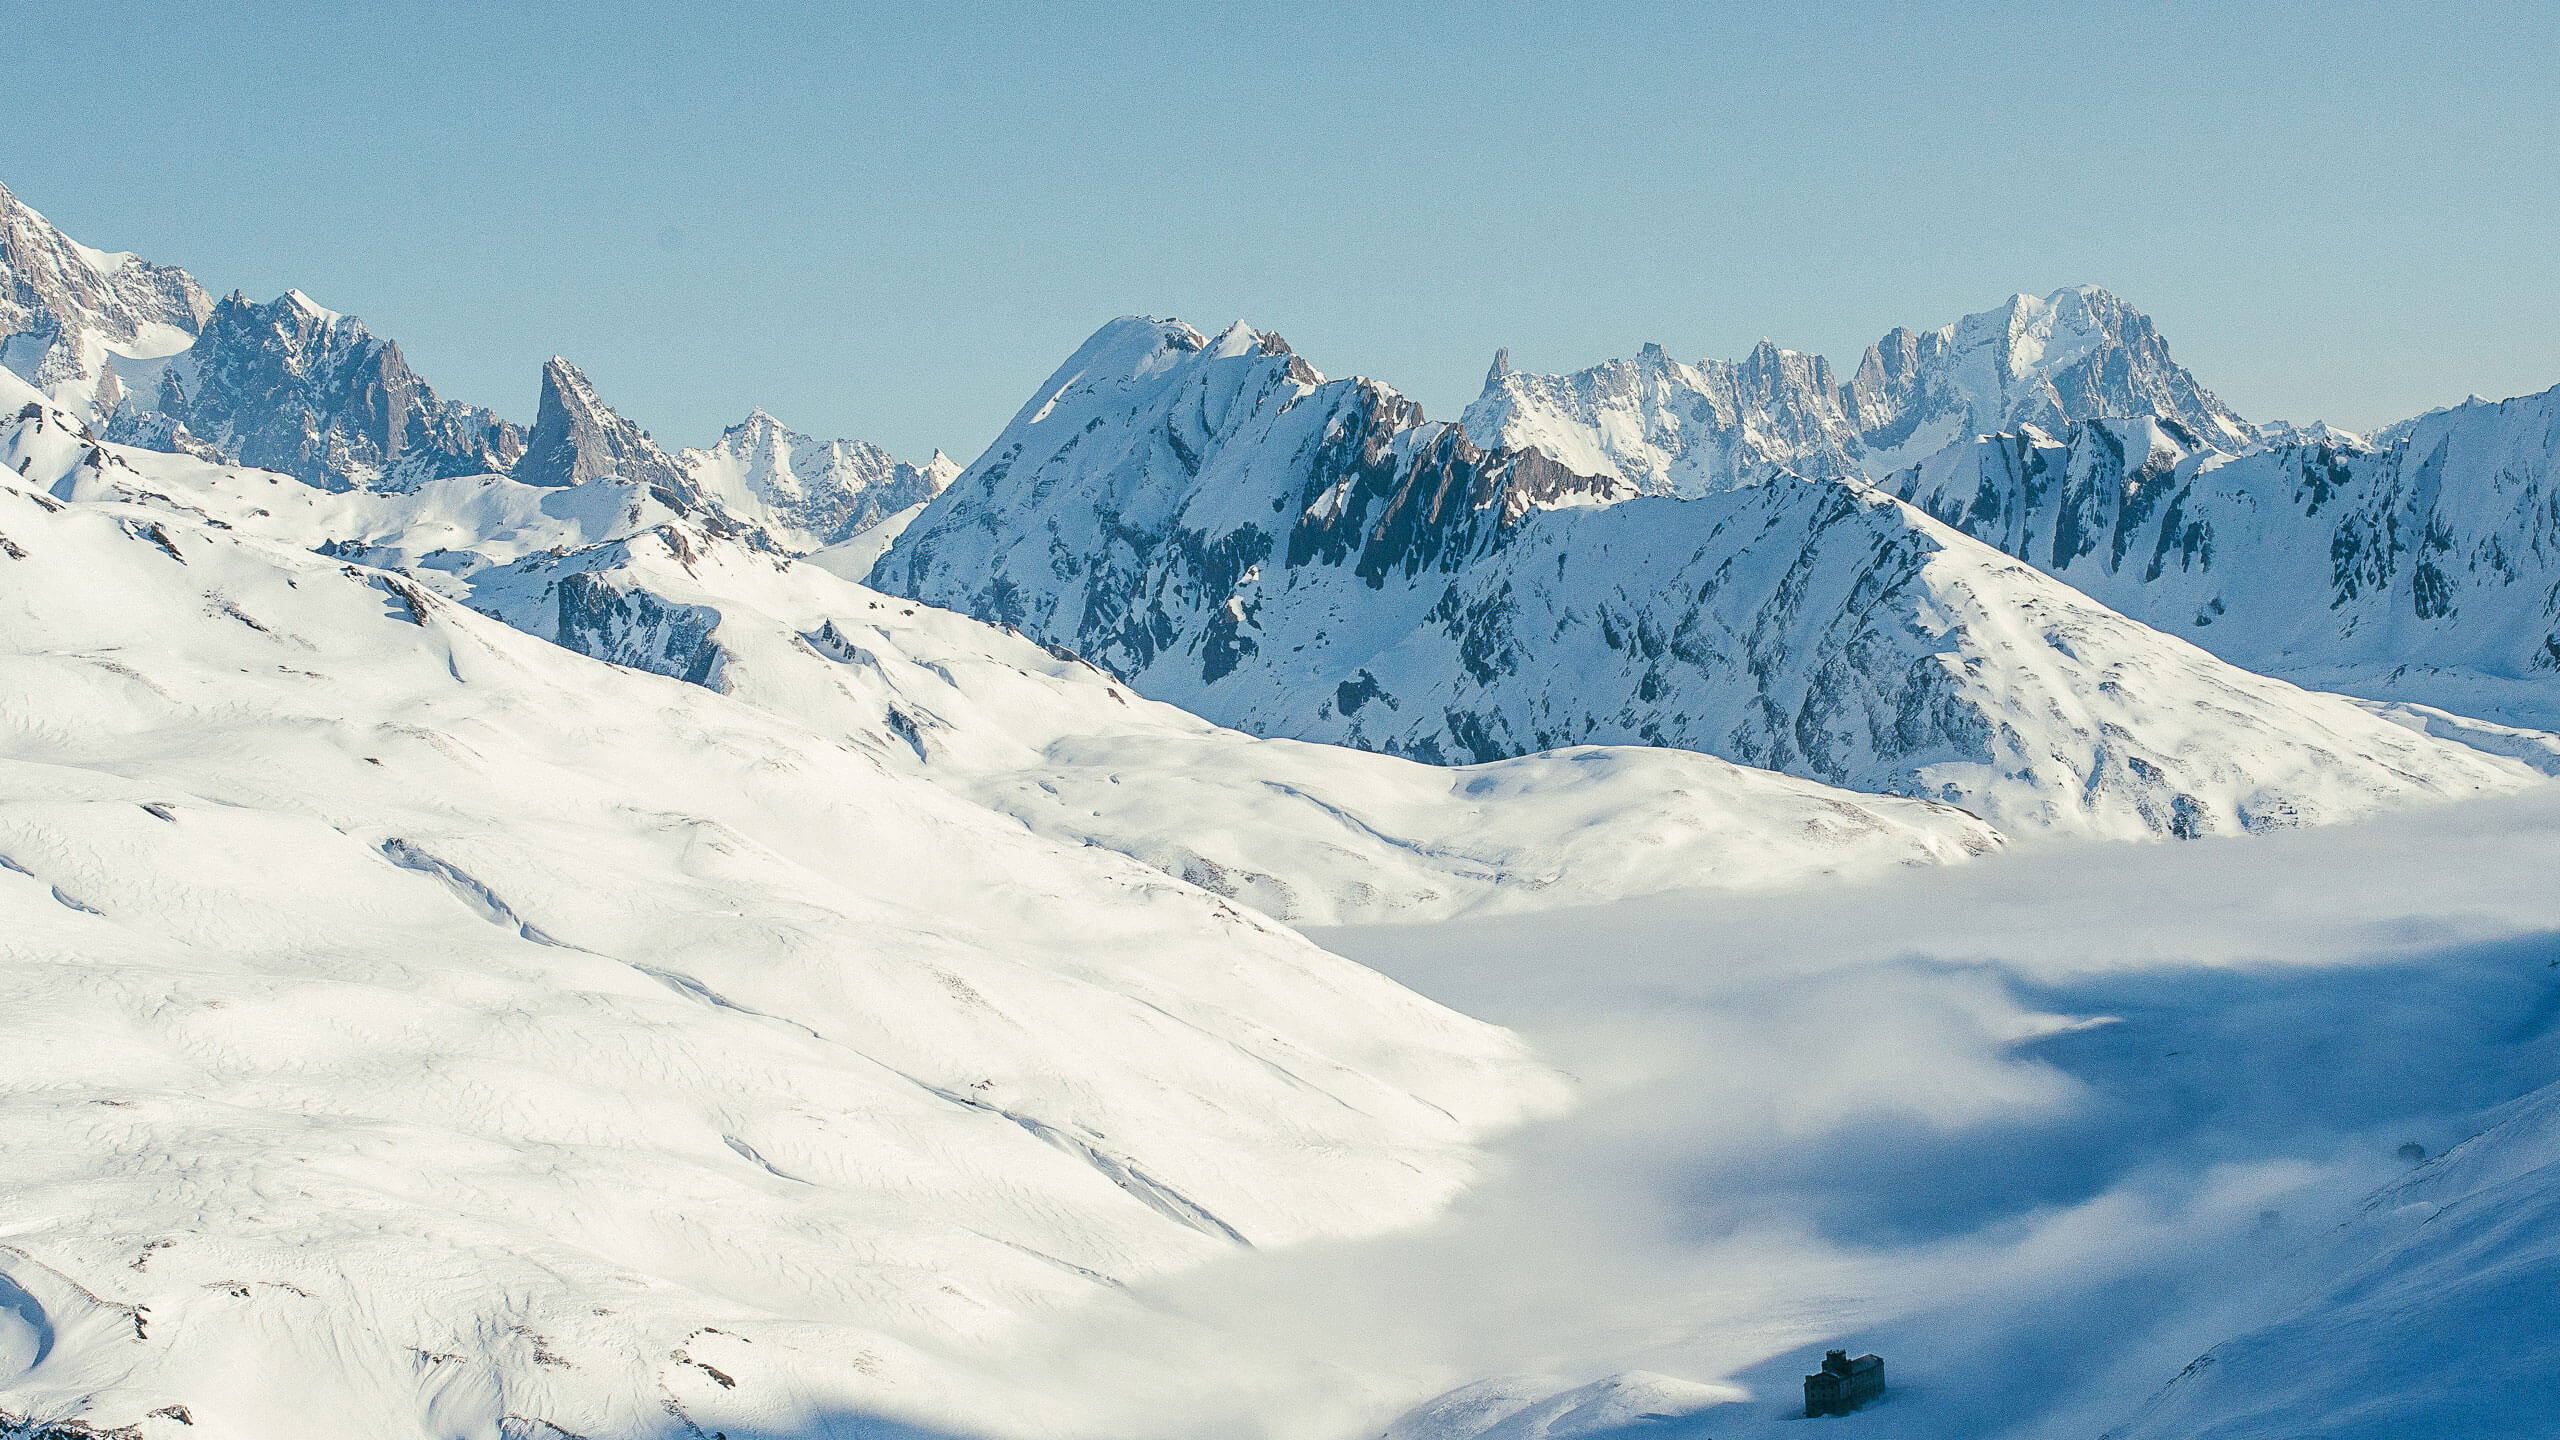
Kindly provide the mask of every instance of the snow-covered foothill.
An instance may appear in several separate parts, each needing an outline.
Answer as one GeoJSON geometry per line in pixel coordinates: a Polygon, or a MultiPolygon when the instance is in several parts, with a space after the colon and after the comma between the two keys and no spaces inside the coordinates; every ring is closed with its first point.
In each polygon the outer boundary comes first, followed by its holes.
{"type": "Polygon", "coordinates": [[[1138,695],[1085,662],[956,614],[857,587],[810,565],[774,561],[677,524],[612,545],[481,572],[468,587],[470,602],[538,634],[618,661],[694,677],[828,734],[867,734],[897,762],[1057,839],[1107,846],[1292,923],[1433,919],[1463,913],[1582,904],[1674,889],[1746,889],[1901,865],[1953,863],[1998,849],[2003,837],[1971,814],[1929,802],[1848,793],[1684,751],[1646,747],[1583,747],[1472,766],[1444,767],[1339,747],[1251,737],[1138,695]]]}

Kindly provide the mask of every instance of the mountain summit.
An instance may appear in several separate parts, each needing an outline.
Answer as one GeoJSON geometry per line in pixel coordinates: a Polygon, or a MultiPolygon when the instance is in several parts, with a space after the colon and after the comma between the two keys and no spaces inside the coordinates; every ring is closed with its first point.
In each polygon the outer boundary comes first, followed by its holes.
{"type": "Polygon", "coordinates": [[[603,402],[582,370],[556,354],[544,366],[536,421],[512,474],[521,483],[544,487],[565,487],[612,475],[645,485],[664,503],[677,510],[691,509],[699,498],[690,476],[650,438],[647,432],[603,402]]]}

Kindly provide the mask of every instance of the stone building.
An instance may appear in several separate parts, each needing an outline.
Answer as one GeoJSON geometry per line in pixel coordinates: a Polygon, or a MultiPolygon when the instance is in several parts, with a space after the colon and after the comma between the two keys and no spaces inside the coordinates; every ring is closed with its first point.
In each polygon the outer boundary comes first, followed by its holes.
{"type": "Polygon", "coordinates": [[[1883,1360],[1873,1353],[1851,1359],[1845,1350],[1829,1350],[1819,1372],[1804,1377],[1805,1413],[1808,1417],[1845,1415],[1881,1397],[1885,1390],[1883,1360]]]}

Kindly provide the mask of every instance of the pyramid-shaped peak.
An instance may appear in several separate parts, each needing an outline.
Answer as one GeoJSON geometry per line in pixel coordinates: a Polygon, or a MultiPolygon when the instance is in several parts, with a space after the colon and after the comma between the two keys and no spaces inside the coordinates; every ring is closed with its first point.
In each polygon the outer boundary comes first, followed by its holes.
{"type": "Polygon", "coordinates": [[[275,306],[298,312],[319,320],[323,324],[334,323],[344,318],[342,314],[322,306],[298,288],[290,288],[274,302],[275,306]]]}

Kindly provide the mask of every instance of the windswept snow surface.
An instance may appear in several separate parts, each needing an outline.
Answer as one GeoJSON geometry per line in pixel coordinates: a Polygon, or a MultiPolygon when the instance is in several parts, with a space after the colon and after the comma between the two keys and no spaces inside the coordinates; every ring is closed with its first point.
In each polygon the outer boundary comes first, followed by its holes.
{"type": "Polygon", "coordinates": [[[2293,1258],[2285,1290],[2300,1302],[2271,1323],[2212,1347],[2107,1440],[2283,1440],[2314,1434],[2334,1440],[2395,1440],[2408,1436],[2494,1436],[2549,1433],[2560,1410],[2537,1379],[2560,1369],[2560,1326],[2553,1323],[2553,1296],[2560,1287],[2560,1083],[2492,1113],[2490,1127],[2369,1197],[2358,1212],[2293,1258]]]}
{"type": "MultiPolygon", "coordinates": [[[[1559,1083],[1505,1033],[1442,1009],[1227,902],[1102,849],[1058,844],[890,765],[863,736],[822,736],[735,698],[570,654],[401,579],[141,503],[64,500],[4,478],[0,480],[0,1161],[0,1415],[204,1436],[812,1434],[868,1416],[957,1428],[999,1413],[1011,1434],[1079,1432],[1113,1403],[1061,1387],[1011,1339],[1043,1316],[1126,1314],[1125,1286],[1226,1251],[1417,1223],[1471,1179],[1479,1138],[1559,1099],[1559,1083]]],[[[22,417],[8,438],[32,468],[61,427],[22,417]]]]}

